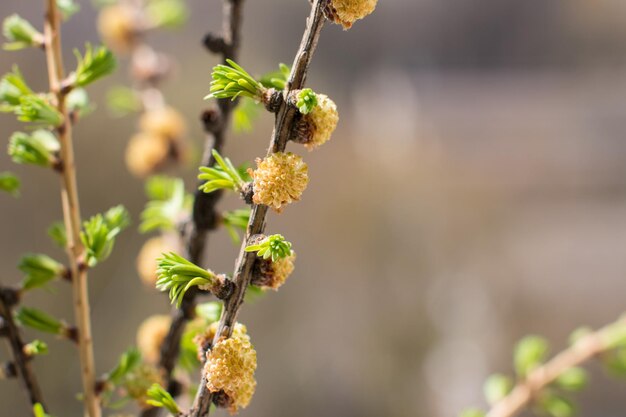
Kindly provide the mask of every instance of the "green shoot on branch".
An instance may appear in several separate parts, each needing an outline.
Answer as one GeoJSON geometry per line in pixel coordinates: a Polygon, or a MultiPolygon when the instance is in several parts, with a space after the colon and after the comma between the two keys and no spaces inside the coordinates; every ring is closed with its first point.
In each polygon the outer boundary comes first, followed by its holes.
{"type": "Polygon", "coordinates": [[[181,412],[179,407],[171,395],[162,387],[158,384],[155,383],[148,389],[147,394],[149,398],[146,402],[154,407],[165,408],[173,415],[176,416],[181,412]]]}
{"type": "Polygon", "coordinates": [[[212,167],[200,167],[201,174],[198,175],[198,179],[206,181],[198,188],[206,193],[210,193],[220,189],[227,189],[239,192],[241,192],[246,183],[239,171],[233,165],[229,158],[223,158],[214,148],[212,152],[217,164],[212,167]]]}
{"type": "Polygon", "coordinates": [[[47,130],[37,130],[29,134],[21,132],[15,132],[11,137],[9,143],[8,152],[14,162],[20,164],[30,164],[45,167],[50,167],[55,165],[58,161],[57,155],[60,149],[59,141],[53,133],[47,130]]]}
{"type": "Polygon", "coordinates": [[[169,291],[169,296],[171,303],[179,307],[186,292],[191,288],[195,286],[204,287],[212,287],[217,283],[218,277],[211,271],[202,268],[196,265],[175,253],[170,252],[157,259],[158,264],[157,269],[158,278],[156,284],[157,289],[163,292],[169,291]]]}
{"type": "Polygon", "coordinates": [[[12,72],[5,75],[0,81],[0,111],[9,112],[13,111],[13,107],[20,105],[20,98],[24,96],[34,95],[35,94],[26,83],[18,67],[14,66],[12,72]]]}
{"type": "Polygon", "coordinates": [[[302,89],[297,96],[297,101],[296,105],[298,108],[301,114],[305,115],[311,112],[315,106],[317,106],[318,102],[316,93],[310,88],[302,89]]]}
{"type": "Polygon", "coordinates": [[[21,258],[18,267],[26,275],[21,284],[22,289],[29,290],[43,287],[53,280],[60,277],[66,272],[66,268],[60,263],[48,256],[43,254],[28,254],[21,258]]]}
{"type": "Polygon", "coordinates": [[[205,99],[214,98],[221,99],[230,98],[233,100],[241,96],[252,98],[257,101],[262,101],[264,93],[266,89],[241,67],[231,59],[226,59],[228,65],[218,65],[213,68],[212,76],[213,80],[211,83],[210,94],[205,97],[205,99]]]}
{"type": "Polygon", "coordinates": [[[116,66],[116,61],[114,55],[105,46],[99,46],[94,49],[88,42],[85,46],[85,52],[84,56],[76,49],[73,51],[77,59],[77,68],[75,72],[75,85],[82,87],[86,86],[103,77],[113,72],[116,66]]]}
{"type": "Polygon", "coordinates": [[[175,228],[178,220],[181,216],[188,212],[191,206],[193,197],[185,191],[184,182],[182,179],[163,176],[150,177],[146,184],[146,193],[151,200],[146,204],[146,208],[141,212],[141,222],[138,230],[142,233],[158,230],[167,231],[175,228]]]}
{"type": "Polygon", "coordinates": [[[286,258],[292,254],[291,243],[285,240],[283,236],[279,234],[268,236],[256,244],[247,246],[245,249],[246,252],[257,252],[257,256],[266,259],[271,258],[273,262],[279,259],[286,258]]]}
{"type": "Polygon", "coordinates": [[[43,35],[26,20],[17,15],[16,13],[5,18],[3,22],[3,34],[9,42],[4,44],[3,47],[6,50],[17,50],[32,47],[40,47],[43,43],[43,35]]]}
{"type": "Polygon", "coordinates": [[[61,125],[63,122],[63,117],[59,111],[50,103],[48,99],[37,95],[24,95],[19,98],[19,104],[13,107],[13,113],[17,116],[19,121],[39,124],[43,125],[56,127],[61,125]]]}
{"type": "Polygon", "coordinates": [[[101,213],[94,216],[89,220],[85,222],[81,234],[81,239],[85,247],[87,255],[86,261],[88,266],[92,267],[108,258],[113,248],[116,236],[130,224],[130,215],[123,206],[119,205],[110,209],[102,215],[101,213]]]}
{"type": "Polygon", "coordinates": [[[33,340],[33,341],[25,345],[23,349],[25,354],[31,357],[38,355],[44,355],[48,354],[48,345],[44,342],[40,340],[33,340]]]}
{"type": "Polygon", "coordinates": [[[22,325],[43,332],[62,336],[67,334],[67,326],[59,320],[42,311],[32,308],[23,307],[16,311],[15,318],[22,325]]]}

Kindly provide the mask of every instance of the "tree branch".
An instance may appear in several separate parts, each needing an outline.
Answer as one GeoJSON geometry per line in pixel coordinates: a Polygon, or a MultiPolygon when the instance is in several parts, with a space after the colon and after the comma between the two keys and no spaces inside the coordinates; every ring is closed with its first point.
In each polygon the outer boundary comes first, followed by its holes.
{"type": "Polygon", "coordinates": [[[31,358],[24,351],[24,343],[13,317],[13,306],[17,303],[18,299],[17,291],[10,288],[0,288],[0,313],[2,336],[6,337],[9,346],[12,353],[15,367],[26,391],[31,406],[40,403],[46,409],[42,394],[35,374],[31,365],[31,358]]]}
{"type": "Polygon", "coordinates": [[[56,107],[63,116],[64,122],[62,126],[58,128],[58,134],[61,147],[60,156],[63,163],[63,169],[61,173],[61,195],[65,226],[67,231],[67,250],[72,278],[74,314],[78,329],[78,344],[85,408],[89,417],[101,417],[101,411],[97,396],[95,392],[95,370],[88,295],[87,276],[87,269],[84,263],[84,248],[80,240],[81,220],[77,188],[71,122],[65,103],[65,94],[60,87],[64,76],[61,45],[60,18],[56,0],[47,0],[47,8],[44,25],[44,34],[46,41],[46,56],[50,88],[56,97],[56,107]]]}
{"type": "Polygon", "coordinates": [[[540,392],[560,377],[563,373],[572,368],[582,364],[615,347],[616,333],[622,337],[626,331],[626,317],[621,319],[583,337],[567,349],[563,351],[542,366],[535,369],[522,381],[517,384],[509,394],[494,405],[485,417],[512,417],[517,415],[530,405],[540,392]]]}
{"type": "MultiPolygon", "coordinates": [[[[307,27],[293,65],[291,73],[283,94],[284,99],[276,116],[274,131],[267,155],[284,151],[294,125],[294,119],[297,109],[289,105],[288,97],[291,91],[302,88],[306,79],[308,68],[317,45],[325,19],[323,11],[325,0],[315,0],[312,6],[311,13],[307,21],[307,27]]],[[[222,338],[230,337],[246,292],[252,277],[252,269],[257,255],[252,252],[246,252],[245,249],[251,236],[263,233],[265,226],[265,218],[269,207],[262,205],[254,205],[236,264],[233,280],[235,285],[235,290],[231,297],[225,302],[213,344],[222,338]]],[[[194,404],[189,414],[190,417],[203,417],[209,415],[212,396],[206,385],[207,381],[205,376],[203,375],[194,404]]]]}
{"type": "MultiPolygon", "coordinates": [[[[196,189],[191,219],[183,227],[182,233],[185,244],[188,259],[195,264],[202,265],[207,242],[207,236],[209,232],[217,227],[219,216],[216,207],[222,196],[221,191],[208,194],[196,189]]],[[[179,353],[181,338],[187,322],[195,316],[196,299],[199,291],[193,287],[184,297],[180,308],[172,309],[172,322],[162,345],[159,364],[165,373],[167,389],[173,395],[177,395],[179,390],[178,385],[172,376],[179,353]]],[[[220,54],[223,64],[228,59],[237,60],[241,36],[243,0],[223,0],[223,27],[221,36],[207,35],[204,41],[205,45],[212,52],[220,54]]],[[[208,110],[203,113],[202,120],[206,134],[206,139],[202,165],[209,167],[214,165],[215,161],[212,154],[212,149],[222,153],[230,118],[235,105],[229,100],[218,100],[217,109],[208,110]]],[[[142,417],[152,417],[158,415],[161,410],[153,408],[142,412],[142,417]]]]}

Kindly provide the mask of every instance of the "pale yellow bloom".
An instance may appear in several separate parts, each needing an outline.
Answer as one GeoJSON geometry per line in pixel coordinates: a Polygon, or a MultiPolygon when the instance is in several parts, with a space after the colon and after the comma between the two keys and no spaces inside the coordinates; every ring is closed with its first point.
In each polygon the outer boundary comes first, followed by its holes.
{"type": "MultiPolygon", "coordinates": [[[[202,357],[204,354],[204,349],[212,343],[218,328],[219,322],[212,322],[208,327],[203,333],[199,333],[194,339],[194,343],[198,346],[198,358],[201,362],[204,358],[202,357]]],[[[251,340],[247,334],[247,330],[246,326],[237,322],[233,330],[231,337],[234,338],[240,338],[246,340],[251,340]]]]}
{"type": "Polygon", "coordinates": [[[269,206],[278,212],[281,212],[284,206],[299,200],[308,183],[308,168],[300,156],[289,153],[278,152],[262,160],[257,159],[257,169],[249,172],[253,178],[253,202],[256,204],[261,204],[269,206]]]}
{"type": "Polygon", "coordinates": [[[207,381],[207,388],[212,392],[224,391],[229,401],[229,410],[231,414],[235,414],[239,408],[245,408],[250,402],[256,387],[256,382],[254,375],[257,365],[256,352],[248,338],[235,337],[219,341],[211,350],[207,356],[207,360],[204,370],[207,381]]]}
{"type": "Polygon", "coordinates": [[[262,288],[269,288],[277,290],[282,286],[294,270],[294,263],[296,256],[295,252],[292,252],[292,254],[285,258],[278,259],[274,262],[270,259],[257,259],[255,265],[253,281],[253,284],[261,287],[262,288]]]}
{"type": "Polygon", "coordinates": [[[167,161],[169,157],[171,146],[169,141],[163,137],[147,133],[136,133],[130,140],[126,148],[125,159],[128,168],[135,176],[142,177],[152,174],[162,167],[167,161]]]}
{"type": "Polygon", "coordinates": [[[335,104],[330,98],[323,94],[317,94],[318,104],[314,107],[310,113],[304,116],[312,130],[309,140],[303,144],[310,151],[322,145],[330,139],[337,126],[339,119],[337,108],[335,104]]]}
{"type": "Polygon", "coordinates": [[[154,315],[147,318],[139,327],[137,333],[137,346],[145,361],[151,363],[156,363],[159,359],[161,346],[169,330],[171,322],[171,319],[169,315],[154,315]]]}
{"type": "Polygon", "coordinates": [[[164,107],[162,108],[148,111],[143,114],[140,119],[139,124],[142,131],[173,140],[180,139],[185,135],[187,127],[184,118],[178,111],[171,107],[164,107]]]}
{"type": "Polygon", "coordinates": [[[331,9],[330,14],[335,22],[342,25],[345,29],[349,29],[355,21],[362,19],[373,12],[375,9],[377,4],[377,0],[330,0],[330,7],[331,9]]]}

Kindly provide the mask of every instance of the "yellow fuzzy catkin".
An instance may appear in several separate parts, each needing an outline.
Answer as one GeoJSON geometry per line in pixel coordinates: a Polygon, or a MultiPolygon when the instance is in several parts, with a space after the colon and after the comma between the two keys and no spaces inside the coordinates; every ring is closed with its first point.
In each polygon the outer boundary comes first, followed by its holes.
{"type": "Polygon", "coordinates": [[[131,173],[139,177],[144,177],[154,173],[167,162],[170,152],[170,142],[163,137],[147,133],[136,133],[130,140],[127,146],[125,156],[126,164],[131,173]]]}
{"type": "Polygon", "coordinates": [[[319,147],[330,139],[337,126],[339,119],[337,108],[335,104],[330,98],[323,94],[317,94],[317,98],[318,104],[314,107],[310,113],[305,116],[312,128],[312,135],[310,141],[309,141],[303,145],[310,151],[319,147]]]}
{"type": "Polygon", "coordinates": [[[150,239],[145,242],[140,251],[136,260],[136,265],[137,271],[142,282],[147,286],[154,289],[157,279],[157,275],[156,271],[157,267],[155,260],[163,254],[173,250],[170,246],[166,244],[164,238],[159,236],[150,239]]]}
{"type": "Polygon", "coordinates": [[[136,38],[137,27],[137,20],[134,9],[128,6],[119,4],[106,7],[100,13],[98,17],[98,30],[106,44],[112,49],[118,52],[126,52],[130,50],[136,38]]]}
{"type": "Polygon", "coordinates": [[[171,319],[169,315],[154,315],[147,318],[139,327],[137,333],[137,346],[145,361],[151,363],[156,363],[159,359],[161,346],[169,330],[171,322],[171,319]]]}
{"type": "Polygon", "coordinates": [[[140,118],[139,124],[142,131],[174,140],[176,139],[180,139],[186,134],[186,123],[183,117],[178,111],[171,107],[165,107],[147,111],[140,118]]]}
{"type": "Polygon", "coordinates": [[[285,282],[294,270],[295,268],[294,264],[296,256],[294,251],[290,256],[273,261],[270,259],[257,259],[254,270],[255,276],[253,279],[253,284],[259,286],[264,289],[268,289],[278,290],[285,282]]]}
{"type": "Polygon", "coordinates": [[[299,200],[308,183],[308,168],[300,156],[289,153],[277,152],[262,160],[257,159],[257,169],[253,171],[249,170],[253,180],[253,203],[266,205],[272,208],[277,212],[281,212],[284,206],[299,200]]]}
{"type": "Polygon", "coordinates": [[[256,352],[247,337],[233,337],[219,341],[208,354],[204,370],[207,382],[207,387],[211,393],[223,391],[227,396],[229,401],[229,413],[234,414],[241,408],[245,408],[250,402],[256,387],[256,381],[253,376],[257,366],[256,352]]]}
{"type": "Polygon", "coordinates": [[[332,7],[333,17],[336,23],[341,24],[345,29],[349,29],[355,21],[362,19],[372,13],[375,9],[377,4],[377,0],[331,0],[330,5],[332,7]]]}

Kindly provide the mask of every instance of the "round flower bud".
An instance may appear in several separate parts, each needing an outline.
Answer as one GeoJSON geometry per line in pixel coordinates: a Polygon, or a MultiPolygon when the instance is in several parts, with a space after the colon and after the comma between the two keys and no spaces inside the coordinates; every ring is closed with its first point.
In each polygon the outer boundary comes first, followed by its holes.
{"type": "Polygon", "coordinates": [[[164,107],[159,109],[146,111],[141,117],[139,122],[141,131],[173,140],[182,138],[186,132],[186,124],[184,119],[178,111],[171,107],[164,107]]]}
{"type": "Polygon", "coordinates": [[[235,337],[219,341],[211,350],[208,355],[204,370],[209,391],[215,393],[223,392],[227,398],[228,409],[231,414],[235,414],[239,408],[245,408],[249,403],[254,393],[256,386],[254,375],[257,365],[256,352],[248,339],[235,337]]]}
{"type": "Polygon", "coordinates": [[[131,173],[139,177],[144,177],[154,173],[166,164],[171,153],[171,143],[162,137],[146,133],[136,133],[130,140],[127,146],[125,156],[126,164],[131,173]]]}
{"type": "Polygon", "coordinates": [[[264,289],[270,288],[276,290],[282,286],[295,268],[294,263],[296,256],[295,252],[292,252],[292,254],[285,258],[280,258],[273,262],[270,257],[267,259],[257,258],[254,265],[252,284],[260,287],[264,289]]]}
{"type": "Polygon", "coordinates": [[[145,361],[152,363],[156,363],[159,359],[161,346],[169,330],[171,322],[171,319],[169,315],[154,315],[147,318],[139,327],[137,333],[137,346],[145,361]]]}
{"type": "Polygon", "coordinates": [[[355,21],[362,19],[373,12],[376,7],[378,0],[328,0],[328,4],[326,7],[325,11],[328,18],[338,24],[341,24],[345,30],[349,29],[355,21]]]}
{"type": "Polygon", "coordinates": [[[173,248],[167,244],[164,238],[159,236],[160,237],[154,237],[146,241],[142,247],[136,260],[136,265],[137,271],[142,282],[147,286],[154,289],[158,277],[156,272],[157,266],[156,259],[158,258],[164,253],[170,252],[173,248]]]}
{"type": "Polygon", "coordinates": [[[301,143],[310,151],[314,150],[326,142],[330,139],[337,126],[339,119],[337,108],[334,102],[324,94],[317,94],[317,98],[318,104],[312,109],[310,113],[303,115],[298,127],[297,137],[294,141],[301,143]]]}
{"type": "Polygon", "coordinates": [[[257,159],[257,169],[248,171],[253,179],[253,202],[256,204],[261,204],[269,206],[277,212],[281,212],[285,205],[299,200],[308,183],[308,168],[300,156],[289,153],[277,152],[262,160],[257,159]]]}
{"type": "Polygon", "coordinates": [[[120,52],[126,52],[131,49],[136,39],[138,32],[137,30],[138,22],[137,16],[133,8],[126,5],[118,4],[103,8],[98,17],[98,29],[104,41],[110,48],[120,52]]]}

